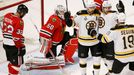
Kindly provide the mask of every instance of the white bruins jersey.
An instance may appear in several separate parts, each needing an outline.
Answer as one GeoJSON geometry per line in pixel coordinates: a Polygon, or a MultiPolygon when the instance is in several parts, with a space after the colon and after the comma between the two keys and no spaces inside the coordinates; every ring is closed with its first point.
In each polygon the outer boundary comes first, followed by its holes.
{"type": "Polygon", "coordinates": [[[133,61],[134,63],[134,25],[125,25],[123,26],[119,26],[111,29],[110,31],[111,31],[108,36],[114,41],[114,46],[115,54],[115,58],[122,62],[127,63],[128,62],[132,62],[133,61]]]}
{"type": "Polygon", "coordinates": [[[115,11],[111,11],[107,14],[105,14],[102,12],[100,17],[99,20],[99,33],[104,34],[106,33],[113,27],[117,24],[117,18],[118,20],[117,13],[115,11]]]}
{"type": "Polygon", "coordinates": [[[95,10],[96,12],[96,13],[89,15],[87,11],[88,10],[83,10],[79,12],[77,12],[77,14],[74,19],[74,20],[76,24],[76,26],[77,24],[79,28],[78,37],[78,41],[81,45],[88,46],[92,46],[99,43],[99,42],[94,36],[94,38],[89,35],[88,34],[88,30],[89,28],[93,28],[97,30],[98,28],[98,23],[99,11],[95,10]]]}

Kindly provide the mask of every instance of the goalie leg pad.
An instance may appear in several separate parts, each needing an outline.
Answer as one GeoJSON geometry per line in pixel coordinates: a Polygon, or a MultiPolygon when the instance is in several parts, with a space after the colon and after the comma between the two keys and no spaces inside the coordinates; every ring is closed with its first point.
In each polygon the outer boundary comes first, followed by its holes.
{"type": "Polygon", "coordinates": [[[78,48],[78,44],[77,46],[78,42],[77,38],[73,38],[69,40],[69,43],[68,41],[64,48],[65,52],[64,51],[65,61],[68,62],[74,63],[74,61],[72,57],[77,49],[78,48]]]}
{"type": "Polygon", "coordinates": [[[59,69],[60,68],[59,65],[62,67],[64,67],[65,66],[65,59],[64,59],[64,56],[59,56],[59,57],[56,57],[57,61],[55,61],[55,59],[47,59],[46,58],[45,59],[41,57],[39,57],[38,58],[36,57],[36,60],[34,59],[34,60],[30,61],[30,63],[25,63],[26,64],[21,67],[22,70],[26,70],[27,69],[27,70],[38,69],[38,70],[51,70],[51,69],[59,69]],[[47,60],[47,62],[49,61],[49,63],[46,63],[46,61],[45,60],[47,60]],[[37,59],[38,59],[38,62],[37,62],[37,59]],[[59,65],[57,63],[59,63],[59,65]],[[36,61],[36,62],[35,61],[36,61]],[[40,61],[40,62],[39,61],[40,61]]]}
{"type": "Polygon", "coordinates": [[[52,46],[52,40],[50,39],[44,39],[41,47],[40,52],[46,54],[48,53],[52,46]]]}

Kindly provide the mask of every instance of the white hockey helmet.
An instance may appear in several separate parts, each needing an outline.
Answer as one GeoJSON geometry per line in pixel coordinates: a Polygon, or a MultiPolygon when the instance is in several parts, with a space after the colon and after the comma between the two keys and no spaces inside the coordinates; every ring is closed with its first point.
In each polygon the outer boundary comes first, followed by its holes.
{"type": "Polygon", "coordinates": [[[125,22],[126,18],[126,15],[123,13],[119,13],[118,18],[118,22],[120,23],[121,22],[125,22]]]}
{"type": "Polygon", "coordinates": [[[104,1],[102,5],[102,7],[112,7],[111,3],[108,1],[104,1]]]}
{"type": "Polygon", "coordinates": [[[60,14],[63,15],[65,11],[66,11],[64,6],[62,5],[57,5],[55,9],[54,10],[56,14],[60,14]]]}
{"type": "Polygon", "coordinates": [[[96,5],[97,6],[95,2],[91,1],[93,2],[87,2],[86,7],[86,8],[95,7],[96,9],[96,5]]]}

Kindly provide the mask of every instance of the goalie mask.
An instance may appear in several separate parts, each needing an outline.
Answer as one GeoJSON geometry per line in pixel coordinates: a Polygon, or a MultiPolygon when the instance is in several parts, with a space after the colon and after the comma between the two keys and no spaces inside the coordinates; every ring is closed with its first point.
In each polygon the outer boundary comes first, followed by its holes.
{"type": "Polygon", "coordinates": [[[112,4],[107,1],[104,1],[102,5],[102,9],[104,13],[105,11],[106,13],[110,11],[112,6],[110,5],[112,4]]]}
{"type": "Polygon", "coordinates": [[[57,15],[61,18],[64,19],[64,15],[65,11],[66,11],[64,6],[62,5],[57,5],[55,9],[54,8],[56,15],[57,15]]]}

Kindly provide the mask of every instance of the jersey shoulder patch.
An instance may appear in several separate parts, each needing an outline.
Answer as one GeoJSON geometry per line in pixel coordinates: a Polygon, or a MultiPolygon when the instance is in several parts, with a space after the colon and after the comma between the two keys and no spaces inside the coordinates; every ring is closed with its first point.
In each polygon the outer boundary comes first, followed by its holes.
{"type": "Polygon", "coordinates": [[[52,22],[56,22],[56,18],[52,18],[52,22]]]}
{"type": "Polygon", "coordinates": [[[50,18],[50,19],[52,22],[56,22],[58,18],[57,17],[56,15],[52,15],[50,18]]]}

